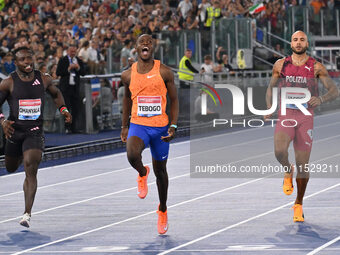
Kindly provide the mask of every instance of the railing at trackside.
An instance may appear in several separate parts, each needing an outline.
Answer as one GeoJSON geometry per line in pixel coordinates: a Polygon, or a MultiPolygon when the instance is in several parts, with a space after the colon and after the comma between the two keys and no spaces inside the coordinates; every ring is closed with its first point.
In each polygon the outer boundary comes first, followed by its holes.
{"type": "MultiPolygon", "coordinates": [[[[264,38],[263,42],[255,41],[254,42],[256,46],[264,48],[270,52],[274,54],[279,55],[282,57],[286,56],[290,50],[290,41],[280,37],[264,29],[257,28],[264,34],[264,38]],[[286,51],[286,55],[276,50],[275,49],[273,44],[274,40],[277,44],[283,45],[283,49],[287,49],[286,51]]],[[[328,70],[336,70],[337,68],[335,60],[336,52],[340,53],[340,47],[317,47],[312,45],[308,51],[307,49],[307,53],[321,63],[325,65],[328,70]]],[[[340,41],[340,36],[339,39],[340,41]]]]}

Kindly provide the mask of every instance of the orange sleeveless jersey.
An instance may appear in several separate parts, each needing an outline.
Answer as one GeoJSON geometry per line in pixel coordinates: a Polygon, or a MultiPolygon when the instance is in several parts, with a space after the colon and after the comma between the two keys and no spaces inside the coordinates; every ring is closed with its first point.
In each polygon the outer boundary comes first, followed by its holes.
{"type": "Polygon", "coordinates": [[[141,74],[137,72],[137,62],[132,65],[131,70],[131,76],[129,88],[131,93],[132,106],[131,119],[131,123],[147,126],[156,127],[163,127],[168,125],[168,117],[166,113],[166,107],[167,101],[166,97],[167,93],[167,89],[162,77],[160,73],[160,60],[154,60],[154,64],[153,68],[149,72],[145,74],[141,74]]]}

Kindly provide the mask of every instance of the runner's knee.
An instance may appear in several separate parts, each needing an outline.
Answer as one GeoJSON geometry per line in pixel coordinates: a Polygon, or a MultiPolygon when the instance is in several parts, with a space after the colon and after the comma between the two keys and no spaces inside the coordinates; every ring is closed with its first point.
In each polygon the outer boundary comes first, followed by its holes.
{"type": "Polygon", "coordinates": [[[275,151],[275,155],[278,161],[280,161],[284,160],[288,153],[287,150],[280,148],[276,148],[275,151]]]}
{"type": "Polygon", "coordinates": [[[132,164],[140,160],[141,160],[141,153],[138,151],[134,149],[129,149],[127,152],[128,162],[129,160],[130,164],[132,164]]]}

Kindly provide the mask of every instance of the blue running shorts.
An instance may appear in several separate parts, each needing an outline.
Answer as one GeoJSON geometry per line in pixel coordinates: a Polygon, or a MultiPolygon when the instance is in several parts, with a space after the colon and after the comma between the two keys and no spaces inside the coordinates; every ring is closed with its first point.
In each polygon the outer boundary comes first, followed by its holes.
{"type": "Polygon", "coordinates": [[[168,125],[163,127],[154,127],[146,126],[130,123],[130,125],[128,135],[128,139],[133,136],[136,136],[143,140],[146,149],[150,144],[151,153],[153,158],[158,161],[162,161],[167,159],[169,151],[169,143],[161,140],[161,136],[167,136],[168,134],[168,125]]]}

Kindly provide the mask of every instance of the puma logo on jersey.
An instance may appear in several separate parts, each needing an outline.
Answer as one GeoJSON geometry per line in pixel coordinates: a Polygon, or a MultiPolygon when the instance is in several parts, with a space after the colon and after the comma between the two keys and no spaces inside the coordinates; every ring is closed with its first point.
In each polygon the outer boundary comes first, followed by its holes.
{"type": "Polygon", "coordinates": [[[311,71],[311,67],[309,67],[305,66],[306,69],[308,69],[308,71],[311,71]]]}
{"type": "Polygon", "coordinates": [[[33,82],[32,86],[39,85],[40,83],[38,79],[37,79],[33,82]]]}

